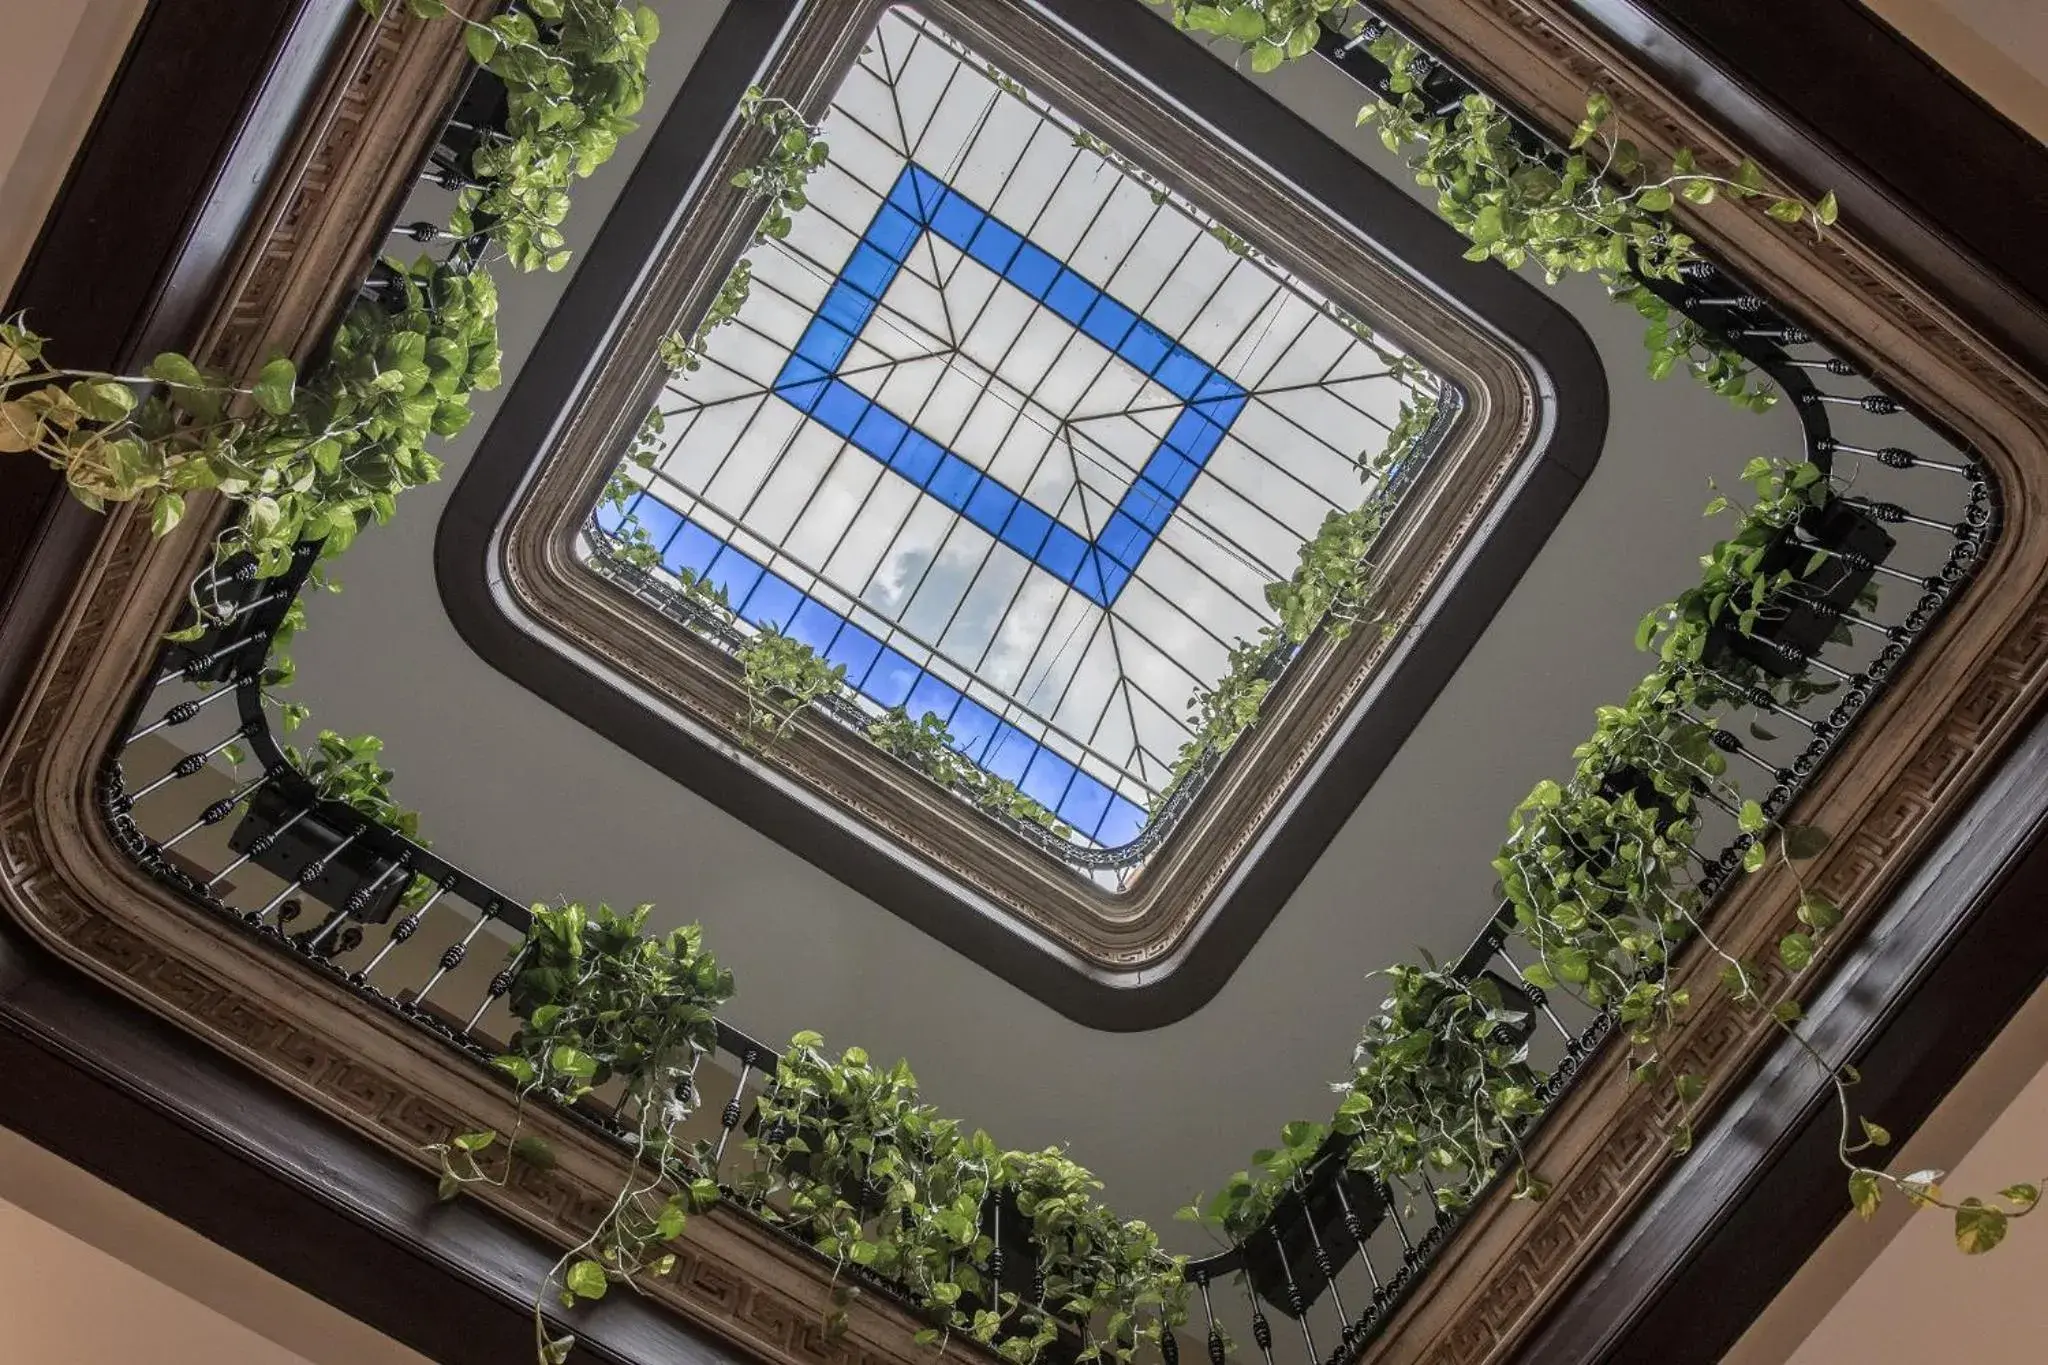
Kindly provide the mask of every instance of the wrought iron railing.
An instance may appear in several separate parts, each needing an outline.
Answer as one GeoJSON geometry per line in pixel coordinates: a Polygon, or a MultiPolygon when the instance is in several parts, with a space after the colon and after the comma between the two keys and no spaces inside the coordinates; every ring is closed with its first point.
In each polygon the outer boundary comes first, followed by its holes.
{"type": "MultiPolygon", "coordinates": [[[[271,721],[269,646],[317,559],[308,544],[282,576],[263,580],[242,564],[209,569],[194,590],[224,608],[202,639],[166,646],[105,766],[99,794],[111,832],[135,863],[179,896],[480,1064],[504,1051],[517,1025],[506,1004],[530,923],[526,901],[319,791],[290,761],[271,721]]],[[[1701,264],[1658,291],[1688,316],[1717,332],[1781,387],[1799,418],[1803,447],[1782,454],[1818,463],[1840,488],[1841,519],[1793,528],[1787,542],[1803,552],[1825,550],[1846,565],[1842,593],[1811,603],[1799,631],[1744,644],[1750,662],[1769,675],[1801,674],[1833,690],[1795,703],[1762,686],[1731,686],[1710,721],[1715,745],[1730,758],[1729,786],[1776,818],[1790,806],[1970,574],[1997,526],[1995,491],[1967,454],[1928,454],[1888,439],[1884,425],[1909,420],[1900,401],[1865,383],[1849,393],[1820,387],[1859,376],[1811,331],[1716,264],[1701,264]]],[[[1342,1365],[1362,1350],[1421,1280],[1459,1222],[1425,1196],[1417,1207],[1347,1164],[1344,1140],[1333,1137],[1256,1233],[1187,1267],[1199,1316],[1188,1325],[1220,1362],[1227,1339],[1248,1340],[1268,1365],[1299,1335],[1302,1365],[1342,1365]],[[1277,1339],[1269,1312],[1291,1324],[1277,1339]]],[[[1486,975],[1527,1005],[1526,1042],[1547,1077],[1540,1097],[1545,1109],[1574,1082],[1615,1021],[1528,984],[1504,905],[1454,966],[1466,981],[1486,975]]],[[[722,1025],[715,1055],[690,1083],[689,1138],[702,1138],[715,1176],[759,1160],[740,1133],[779,1060],[775,1049],[722,1025]]],[[[1728,792],[1700,783],[1699,886],[1710,897],[1733,882],[1748,843],[1728,792]]],[[[503,107],[479,76],[421,176],[420,195],[444,195],[461,186],[462,151],[503,107]]],[[[1386,77],[1356,43],[1332,36],[1325,55],[1375,89],[1386,77]]],[[[1469,88],[1439,62],[1422,79],[1428,97],[1450,102],[1469,88]]],[[[585,1122],[624,1139],[619,1113],[588,1099],[575,1112],[585,1122]]],[[[475,253],[475,239],[445,243],[451,253],[475,253]]],[[[363,295],[377,301],[384,290],[373,275],[363,295]]],[[[1179,1347],[1169,1333],[1163,1354],[1174,1365],[1179,1347]]],[[[399,226],[392,231],[424,240],[432,233],[399,226]]]]}

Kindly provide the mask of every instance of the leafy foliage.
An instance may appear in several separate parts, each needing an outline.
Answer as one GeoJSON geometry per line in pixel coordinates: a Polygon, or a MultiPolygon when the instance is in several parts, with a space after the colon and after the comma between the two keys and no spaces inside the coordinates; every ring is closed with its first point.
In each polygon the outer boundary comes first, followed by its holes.
{"type": "MultiPolygon", "coordinates": [[[[1661,662],[1622,705],[1599,708],[1594,734],[1576,750],[1569,780],[1540,782],[1514,813],[1509,837],[1494,863],[1517,936],[1536,951],[1516,993],[1561,991],[1612,1014],[1629,1046],[1635,1081],[1668,1086],[1673,1102],[1668,1138],[1674,1155],[1691,1149],[1693,1116],[1705,1093],[1704,1078],[1673,1066],[1668,1046],[1692,1001],[1670,978],[1679,950],[1696,942],[1721,963],[1721,986],[1802,1048],[1832,1084],[1841,1115],[1840,1153],[1856,1207],[1868,1217],[1888,1188],[1955,1213],[1958,1246],[1973,1254],[1997,1245],[2010,1219],[2035,1208],[2034,1186],[2014,1185],[1997,1201],[1942,1202],[1935,1171],[1900,1177],[1861,1163],[1860,1154],[1890,1141],[1881,1126],[1854,1115],[1849,1094],[1856,1073],[1827,1059],[1801,1034],[1802,1011],[1783,986],[1818,961],[1841,910],[1802,880],[1797,866],[1826,850],[1823,831],[1776,822],[1726,780],[1727,761],[1702,713],[1747,682],[1699,668],[1705,626],[1722,618],[1744,635],[1768,621],[1783,594],[1800,592],[1804,573],[1756,579],[1756,554],[1795,518],[1830,505],[1833,488],[1814,466],[1759,461],[1744,473],[1756,495],[1733,535],[1703,559],[1703,582],[1646,619],[1639,644],[1660,649],[1661,662]],[[1771,965],[1729,953],[1707,932],[1691,858],[1703,802],[1733,814],[1745,873],[1778,864],[1798,888],[1792,926],[1780,936],[1771,965]]],[[[1519,1133],[1542,1107],[1537,1095],[1545,1081],[1515,1035],[1528,1010],[1486,975],[1468,981],[1429,964],[1389,968],[1392,990],[1360,1042],[1332,1124],[1294,1123],[1206,1206],[1182,1210],[1240,1237],[1257,1227],[1306,1171],[1332,1129],[1348,1139],[1348,1163],[1453,1212],[1464,1208],[1507,1168],[1519,1197],[1541,1199],[1548,1185],[1523,1163],[1519,1133]]],[[[1709,512],[1735,510],[1718,496],[1709,512]]]]}
{"type": "MultiPolygon", "coordinates": [[[[665,1275],[675,1262],[666,1246],[681,1234],[689,1214],[715,1203],[720,1193],[698,1152],[674,1136],[692,1107],[694,1070],[716,1042],[715,1013],[733,994],[732,974],[704,949],[700,929],[693,924],[656,937],[643,932],[651,906],[641,905],[623,917],[604,905],[531,906],[531,925],[509,995],[510,1008],[521,1023],[510,1052],[496,1061],[517,1087],[521,1107],[533,1094],[570,1106],[606,1087],[616,1087],[614,1110],[628,1125],[633,1154],[622,1187],[587,1236],[554,1264],[534,1304],[536,1351],[541,1365],[560,1365],[575,1342],[573,1336],[550,1336],[542,1309],[551,1291],[564,1307],[603,1297],[613,1283],[633,1286],[641,1274],[665,1275]]],[[[473,1184],[503,1185],[515,1160],[546,1167],[554,1158],[544,1142],[520,1133],[517,1123],[503,1143],[492,1129],[462,1134],[427,1149],[441,1161],[441,1197],[451,1199],[473,1184]]]]}
{"type": "Polygon", "coordinates": [[[1264,588],[1265,600],[1279,618],[1252,639],[1241,639],[1230,649],[1224,674],[1215,684],[1195,692],[1188,701],[1190,738],[1178,750],[1167,782],[1153,803],[1155,811],[1200,768],[1226,754],[1260,716],[1265,699],[1286,660],[1320,628],[1339,641],[1360,624],[1372,621],[1370,602],[1379,567],[1369,558],[1381,530],[1397,505],[1397,489],[1388,481],[1399,465],[1415,453],[1421,437],[1434,423],[1440,399],[1421,391],[1405,402],[1379,456],[1364,468],[1365,476],[1377,483],[1374,491],[1357,509],[1330,512],[1316,534],[1302,544],[1294,572],[1264,588]]]}
{"type": "MultiPolygon", "coordinates": [[[[561,226],[570,208],[569,187],[610,159],[645,100],[647,55],[659,35],[658,17],[650,7],[603,0],[522,0],[484,22],[462,18],[468,55],[503,84],[507,93],[505,132],[482,135],[469,161],[475,183],[461,188],[448,229],[458,237],[481,236],[499,247],[515,269],[560,271],[571,258],[561,226]]],[[[450,15],[444,0],[404,0],[411,12],[427,19],[450,15]]],[[[383,12],[392,0],[360,0],[373,15],[383,12]]]]}
{"type": "Polygon", "coordinates": [[[340,554],[366,519],[389,520],[400,492],[438,477],[441,463],[424,449],[427,437],[459,432],[469,421],[468,394],[499,382],[495,293],[488,278],[424,260],[410,268],[392,268],[398,291],[392,305],[367,301],[356,304],[336,333],[325,362],[302,384],[290,360],[272,360],[246,390],[207,374],[181,354],[165,353],[137,378],[51,369],[40,363],[45,342],[18,319],[0,328],[0,447],[34,451],[62,470],[76,497],[96,511],[111,502],[150,500],[153,529],[163,535],[181,522],[186,493],[211,488],[241,504],[242,517],[219,537],[218,557],[249,553],[262,577],[282,572],[301,539],[325,541],[325,554],[340,554]]]}
{"type": "Polygon", "coordinates": [[[1163,1321],[1184,1321],[1188,1290],[1179,1260],[1160,1252],[1156,1234],[1141,1221],[1122,1222],[1094,1197],[1100,1183],[1058,1150],[1001,1152],[984,1132],[968,1133],[921,1100],[908,1065],[879,1066],[857,1047],[833,1060],[816,1033],[795,1036],[760,1103],[755,1148],[763,1168],[741,1184],[750,1199],[787,1190],[786,1218],[826,1255],[902,1285],[931,1319],[927,1342],[960,1331],[1017,1365],[1030,1365],[1063,1336],[1076,1340],[1075,1359],[1128,1362],[1141,1343],[1157,1343],[1163,1321]]]}
{"type": "Polygon", "coordinates": [[[742,719],[755,742],[764,749],[785,735],[799,714],[820,699],[841,694],[845,687],[846,667],[829,663],[809,645],[772,628],[762,628],[735,651],[741,669],[747,709],[742,719]]]}
{"type": "Polygon", "coordinates": [[[926,712],[916,721],[911,721],[906,710],[899,706],[868,725],[867,736],[875,744],[943,786],[957,791],[976,806],[1018,820],[1038,825],[1064,839],[1073,832],[1055,813],[1021,791],[1013,782],[994,775],[965,757],[945,721],[935,713],[926,712]]]}
{"type": "MultiPolygon", "coordinates": [[[[1758,411],[1773,405],[1778,395],[1729,344],[1671,311],[1641,280],[1677,280],[1684,266],[1699,259],[1692,238],[1672,224],[1668,214],[1681,199],[1702,206],[1722,197],[1761,201],[1771,219],[1821,230],[1835,222],[1839,208],[1831,192],[1812,202],[1773,186],[1755,162],[1745,159],[1733,168],[1709,169],[1691,149],[1679,149],[1667,165],[1657,165],[1619,129],[1619,114],[1610,95],[1594,90],[1567,148],[1553,150],[1519,127],[1491,99],[1473,93],[1451,103],[1424,95],[1435,65],[1414,45],[1384,26],[1367,41],[1367,50],[1389,73],[1387,92],[1360,108],[1358,123],[1375,123],[1388,150],[1404,154],[1418,184],[1437,192],[1437,213],[1474,243],[1467,258],[1516,268],[1533,263],[1553,283],[1567,274],[1593,274],[1648,320],[1649,371],[1659,379],[1680,366],[1729,400],[1758,411]]],[[[1350,0],[1222,0],[1209,4],[1162,0],[1182,26],[1244,43],[1252,70],[1263,73],[1312,52],[1325,20],[1353,33],[1366,23],[1350,0]]]]}
{"type": "MultiPolygon", "coordinates": [[[[829,145],[795,108],[784,100],[768,98],[759,87],[750,87],[742,99],[739,111],[742,124],[765,135],[767,148],[757,161],[735,173],[730,183],[763,201],[751,240],[753,246],[786,239],[793,225],[793,215],[809,205],[805,189],[809,176],[829,161],[829,145]]],[[[709,334],[735,320],[752,290],[752,262],[743,256],[726,276],[703,318],[691,333],[673,332],[658,345],[661,363],[674,374],[699,370],[709,334]]]]}
{"type": "Polygon", "coordinates": [[[371,734],[347,738],[332,730],[321,730],[313,747],[303,751],[284,745],[285,757],[309,780],[321,798],[342,802],[372,821],[417,842],[420,838],[418,813],[399,805],[391,791],[394,774],[382,765],[383,740],[371,734]]]}

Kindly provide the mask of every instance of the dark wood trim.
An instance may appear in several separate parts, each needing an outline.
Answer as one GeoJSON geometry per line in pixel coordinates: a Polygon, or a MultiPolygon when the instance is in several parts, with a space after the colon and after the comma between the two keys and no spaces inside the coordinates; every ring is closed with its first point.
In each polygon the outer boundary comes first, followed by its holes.
{"type": "MultiPolygon", "coordinates": [[[[355,12],[354,0],[156,0],[146,12],[4,308],[5,315],[26,311],[33,326],[53,339],[53,358],[62,364],[123,370],[162,350],[188,345],[270,179],[355,12]]],[[[56,472],[27,458],[0,458],[0,716],[11,711],[56,611],[99,531],[99,519],[66,497],[56,472]]]]}
{"type": "Polygon", "coordinates": [[[2048,233],[2048,149],[2005,120],[1855,0],[1800,0],[1793,4],[1730,3],[1726,0],[1571,0],[1572,5],[1611,36],[1663,85],[1690,100],[1757,158],[1813,192],[1836,189],[1845,221],[1950,299],[1975,325],[2039,371],[2048,371],[2048,233]]]}
{"type": "Polygon", "coordinates": [[[2037,300],[2048,301],[2048,254],[2041,250],[2041,230],[2048,221],[2048,148],[2014,124],[1857,0],[1807,0],[1780,6],[1730,4],[1722,0],[1637,0],[1794,121],[1805,126],[1844,157],[1870,171],[1890,196],[1929,222],[1939,222],[1964,247],[1990,263],[2037,300]]]}
{"type": "MultiPolygon", "coordinates": [[[[0,921],[0,1123],[223,1246],[430,1358],[452,1365],[532,1359],[531,1298],[560,1251],[469,1201],[440,1205],[430,1175],[367,1142],[183,1032],[144,1014],[36,948],[0,921]]],[[[700,1335],[652,1301],[622,1293],[575,1317],[579,1359],[633,1365],[659,1360],[695,1365],[726,1365],[742,1357],[700,1335]]]]}
{"type": "Polygon", "coordinates": [[[1250,81],[1224,78],[1213,58],[1137,5],[1096,0],[1036,0],[1039,7],[1235,140],[1289,181],[1313,188],[1321,202],[1528,354],[1554,393],[1549,432],[1438,590],[1430,624],[1415,634],[1400,662],[1375,680],[1370,707],[1303,786],[1279,829],[1234,872],[1207,924],[1179,956],[1136,973],[1112,973],[1025,933],[859,830],[762,777],[723,746],[702,741],[627,691],[609,686],[507,611],[498,530],[564,413],[578,402],[589,356],[602,353],[715,141],[738,91],[776,48],[788,0],[766,0],[744,17],[730,9],[714,38],[722,54],[700,58],[566,292],[447,505],[436,541],[436,570],[445,609],[466,643],[490,664],[558,708],[1003,979],[1086,1026],[1118,1031],[1157,1028],[1192,1014],[1220,990],[1442,690],[1571,505],[1599,457],[1607,426],[1607,384],[1596,351],[1574,318],[1544,293],[1508,271],[1475,271],[1461,258],[1467,242],[1399,188],[1363,170],[1353,156],[1250,81]]]}
{"type": "MultiPolygon", "coordinates": [[[[1806,1056],[1789,1042],[1775,1051],[1625,1232],[1616,1237],[1516,1356],[1523,1362],[1659,1361],[1661,1365],[1710,1365],[1721,1358],[1852,1208],[1834,1148],[1837,1121],[1831,1091],[1806,1056]]],[[[1914,1133],[2048,975],[2048,936],[2039,931],[2048,885],[2048,724],[2038,724],[1809,1006],[1809,1036],[1826,1054],[1855,1062],[1863,1077],[1855,1102],[1902,1143],[1914,1133]]]]}

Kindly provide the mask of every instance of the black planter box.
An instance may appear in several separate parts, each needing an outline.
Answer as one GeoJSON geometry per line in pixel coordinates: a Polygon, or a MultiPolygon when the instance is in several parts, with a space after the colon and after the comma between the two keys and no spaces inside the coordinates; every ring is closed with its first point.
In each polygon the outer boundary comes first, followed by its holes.
{"type": "Polygon", "coordinates": [[[411,877],[401,873],[386,876],[398,865],[357,840],[336,854],[347,834],[328,823],[319,807],[282,829],[300,807],[298,801],[268,786],[259,789],[228,841],[235,853],[253,853],[252,863],[287,881],[295,881],[310,863],[325,859],[321,873],[300,887],[305,894],[334,909],[348,911],[359,921],[381,923],[388,921],[411,877]],[[351,910],[350,899],[374,886],[363,903],[351,910]]]}
{"type": "MultiPolygon", "coordinates": [[[[1840,612],[1852,608],[1874,570],[1853,568],[1840,557],[1830,556],[1788,590],[1779,593],[1747,636],[1732,624],[1718,624],[1709,631],[1704,659],[1710,668],[1721,669],[1732,659],[1744,660],[1776,678],[1801,674],[1807,660],[1828,641],[1840,612]]],[[[1883,563],[1896,544],[1882,526],[1853,503],[1838,499],[1805,514],[1799,524],[1804,540],[1782,530],[1766,550],[1758,569],[1768,576],[1787,570],[1801,575],[1816,545],[1866,559],[1871,564],[1883,563]]]]}
{"type": "Polygon", "coordinates": [[[1358,1253],[1358,1244],[1344,1218],[1347,1204],[1362,1234],[1369,1236],[1387,1212],[1380,1184],[1368,1174],[1346,1168],[1347,1139],[1333,1133],[1326,1141],[1299,1188],[1284,1197],[1265,1227],[1244,1242],[1244,1266],[1258,1297],[1290,1317],[1298,1317],[1317,1301],[1332,1279],[1358,1253]],[[1318,1242],[1332,1273],[1326,1276],[1317,1258],[1318,1242]],[[1290,1278],[1298,1299],[1288,1292],[1290,1278]]]}
{"type": "Polygon", "coordinates": [[[508,113],[508,93],[500,78],[483,68],[472,68],[472,75],[450,120],[450,125],[444,128],[439,141],[459,172],[466,177],[472,174],[471,156],[481,141],[485,130],[502,134],[508,113]]]}

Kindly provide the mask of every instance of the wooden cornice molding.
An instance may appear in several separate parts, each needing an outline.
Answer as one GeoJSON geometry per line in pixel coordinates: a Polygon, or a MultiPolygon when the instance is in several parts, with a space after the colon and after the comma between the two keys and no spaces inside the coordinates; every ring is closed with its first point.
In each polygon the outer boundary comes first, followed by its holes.
{"type": "MultiPolygon", "coordinates": [[[[158,542],[142,518],[111,515],[0,745],[0,903],[53,954],[244,1063],[374,1143],[429,1170],[418,1149],[460,1127],[508,1123],[508,1095],[429,1034],[145,880],[109,841],[95,801],[96,776],[187,582],[208,551],[207,517],[158,542]]],[[[1836,832],[1834,844],[1809,875],[1845,909],[1849,945],[2014,738],[2048,683],[2048,386],[1966,323],[1945,301],[1846,224],[1818,242],[1726,201],[1687,213],[1690,225],[1737,269],[1975,451],[2003,492],[2003,528],[1980,571],[1801,802],[1796,816],[1836,832]]],[[[212,364],[243,371],[273,348],[305,353],[362,267],[462,68],[458,29],[396,18],[362,28],[333,74],[198,349],[212,364]]],[[[1463,1365],[1504,1360],[1611,1233],[1636,1213],[1666,1167],[1659,1102],[1624,1086],[1610,1051],[1542,1129],[1531,1156],[1556,1187],[1541,1206],[1490,1199],[1473,1214],[1368,1358],[1463,1365]]],[[[825,1339],[829,1273],[812,1255],[736,1213],[694,1219],[654,1297],[718,1338],[778,1365],[926,1361],[904,1312],[865,1295],[839,1338],[825,1339]]],[[[1428,42],[1542,122],[1568,129],[1593,83],[1610,90],[1642,143],[1732,154],[1731,141],[1580,22],[1566,0],[1400,0],[1391,7],[1428,42]]],[[[557,1170],[529,1172],[486,1197],[498,1211],[548,1237],[574,1237],[622,1174],[622,1158],[598,1135],[556,1115],[528,1116],[561,1155],[557,1170]]],[[[1708,1078],[1710,1107],[1742,1085],[1771,1032],[1716,991],[1696,991],[1700,1004],[1677,1049],[1680,1063],[1708,1078]]],[[[1755,952],[1785,928],[1794,898],[1782,874],[1746,880],[1717,909],[1716,931],[1734,952],[1755,952]]]]}

